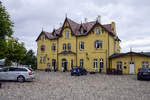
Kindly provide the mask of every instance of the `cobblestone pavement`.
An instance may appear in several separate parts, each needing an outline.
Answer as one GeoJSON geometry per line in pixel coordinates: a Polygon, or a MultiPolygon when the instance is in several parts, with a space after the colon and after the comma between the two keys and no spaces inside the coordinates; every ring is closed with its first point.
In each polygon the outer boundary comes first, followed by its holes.
{"type": "Polygon", "coordinates": [[[118,76],[112,75],[100,74],[98,73],[93,75],[89,74],[86,76],[70,76],[69,72],[62,73],[64,72],[52,72],[36,71],[36,79],[32,82],[26,82],[22,83],[14,82],[2,82],[2,87],[0,90],[0,100],[150,100],[150,82],[148,81],[137,81],[136,79],[136,75],[126,75],[118,76]]]}

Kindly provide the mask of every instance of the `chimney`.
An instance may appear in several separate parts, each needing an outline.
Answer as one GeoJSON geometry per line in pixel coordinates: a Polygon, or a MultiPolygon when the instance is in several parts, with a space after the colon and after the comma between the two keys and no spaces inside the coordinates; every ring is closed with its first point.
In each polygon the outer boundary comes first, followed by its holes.
{"type": "Polygon", "coordinates": [[[100,24],[101,22],[101,16],[99,14],[97,17],[97,20],[100,24]]]}
{"type": "Polygon", "coordinates": [[[116,34],[116,27],[115,22],[111,22],[111,29],[114,34],[115,36],[116,34]]]}
{"type": "Polygon", "coordinates": [[[86,24],[88,19],[86,17],[84,20],[86,24]]]}

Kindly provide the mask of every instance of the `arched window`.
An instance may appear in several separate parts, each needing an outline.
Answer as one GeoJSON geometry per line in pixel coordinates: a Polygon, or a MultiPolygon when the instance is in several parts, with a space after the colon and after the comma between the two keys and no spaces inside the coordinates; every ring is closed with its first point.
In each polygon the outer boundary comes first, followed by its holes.
{"type": "Polygon", "coordinates": [[[68,48],[69,52],[71,49],[71,45],[72,44],[68,43],[68,48]]]}
{"type": "Polygon", "coordinates": [[[95,48],[102,48],[102,41],[100,40],[96,40],[95,43],[95,48]]]}
{"type": "Polygon", "coordinates": [[[95,68],[99,67],[97,65],[97,59],[94,59],[93,62],[93,67],[95,68]]]}
{"type": "Polygon", "coordinates": [[[41,45],[41,51],[43,51],[44,53],[45,49],[45,45],[41,45]]]}
{"type": "Polygon", "coordinates": [[[66,44],[64,42],[63,46],[63,50],[66,51],[66,44]]]}
{"type": "Polygon", "coordinates": [[[103,59],[100,59],[100,68],[101,70],[104,66],[104,64],[103,59]]]}

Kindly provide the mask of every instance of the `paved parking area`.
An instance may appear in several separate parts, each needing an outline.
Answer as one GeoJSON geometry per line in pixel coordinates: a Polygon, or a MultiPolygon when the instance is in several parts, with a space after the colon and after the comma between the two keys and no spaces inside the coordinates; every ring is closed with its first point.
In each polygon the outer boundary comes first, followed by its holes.
{"type": "Polygon", "coordinates": [[[102,74],[98,74],[98,73],[93,75],[89,74],[86,76],[70,76],[69,72],[62,73],[64,72],[50,72],[36,71],[36,79],[32,82],[19,83],[17,82],[2,82],[2,87],[0,90],[0,100],[150,100],[150,81],[137,81],[136,79],[136,75],[125,75],[119,76],[102,74]]]}

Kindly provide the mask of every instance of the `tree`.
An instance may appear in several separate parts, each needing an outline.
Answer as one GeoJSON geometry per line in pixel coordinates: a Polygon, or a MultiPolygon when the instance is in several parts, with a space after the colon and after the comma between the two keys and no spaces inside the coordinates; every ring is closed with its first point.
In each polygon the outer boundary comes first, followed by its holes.
{"type": "Polygon", "coordinates": [[[11,64],[8,62],[17,62],[15,63],[20,64],[25,56],[26,56],[26,50],[23,43],[19,43],[18,40],[19,39],[17,39],[11,38],[13,39],[9,39],[7,42],[7,50],[5,54],[6,56],[6,61],[9,61],[6,63],[11,64]]]}
{"type": "Polygon", "coordinates": [[[26,54],[26,55],[23,59],[21,63],[21,64],[25,65],[29,65],[27,66],[31,65],[32,69],[37,69],[37,59],[33,51],[34,50],[29,50],[26,54]]]}
{"type": "Polygon", "coordinates": [[[3,7],[1,0],[0,2],[0,59],[5,58],[5,54],[7,50],[6,43],[7,42],[6,39],[7,38],[11,37],[13,33],[13,29],[12,31],[13,26],[13,22],[11,22],[10,17],[4,6],[3,7]]]}
{"type": "Polygon", "coordinates": [[[1,0],[0,3],[0,39],[6,39],[6,37],[11,37],[13,33],[13,28],[12,30],[13,26],[13,22],[10,20],[10,17],[4,6],[3,7],[1,0]]]}

